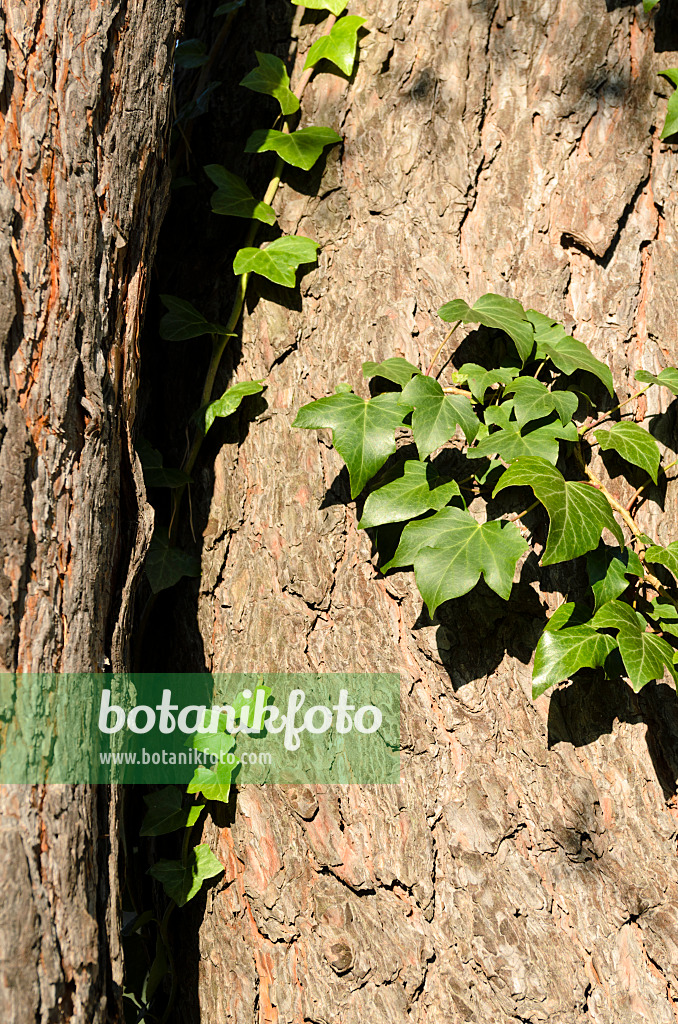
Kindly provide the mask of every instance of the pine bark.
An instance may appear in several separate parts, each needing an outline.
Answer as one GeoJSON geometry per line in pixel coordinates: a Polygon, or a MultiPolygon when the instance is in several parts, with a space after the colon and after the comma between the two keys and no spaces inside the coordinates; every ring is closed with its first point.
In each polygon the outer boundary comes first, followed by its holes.
{"type": "MultiPolygon", "coordinates": [[[[13,686],[21,688],[21,673],[124,670],[132,593],[153,524],[131,440],[138,383],[137,337],[152,256],[168,187],[164,153],[178,12],[176,0],[121,0],[111,3],[0,0],[0,583],[0,671],[17,673],[13,686]]],[[[1,793],[0,868],[3,896],[0,912],[0,1018],[13,1024],[62,1021],[97,1022],[119,1019],[122,976],[118,917],[118,794],[83,784],[76,786],[4,787],[1,793]]]]}
{"type": "MultiPolygon", "coordinates": [[[[675,692],[660,682],[634,696],[626,684],[587,680],[531,701],[529,662],[546,615],[559,602],[564,577],[525,569],[509,606],[485,590],[445,606],[436,622],[427,618],[410,572],[380,576],[328,434],[291,430],[297,408],[347,380],[361,391],[361,360],[401,355],[425,367],[443,335],[434,311],[447,299],[499,292],[561,319],[612,368],[620,400],[632,393],[634,370],[677,364],[675,283],[678,278],[676,148],[658,140],[670,90],[656,72],[678,63],[678,25],[670,4],[662,2],[653,23],[637,5],[596,0],[459,0],[367,0],[350,8],[369,20],[354,78],[319,72],[305,97],[303,124],[330,124],[345,137],[310,190],[291,174],[276,201],[281,227],[321,242],[318,268],[303,276],[300,309],[267,288],[252,297],[245,317],[240,380],[268,376],[268,411],[215,457],[215,491],[205,532],[199,618],[207,668],[216,671],[397,671],[402,681],[403,782],[397,787],[241,787],[232,825],[205,829],[225,866],[224,881],[210,892],[199,935],[199,1020],[245,1024],[404,1022],[673,1022],[678,1019],[677,721],[675,692]]],[[[644,524],[665,542],[678,536],[676,485],[646,505],[644,524]]],[[[264,7],[254,6],[230,52],[258,50],[264,7]]],[[[297,18],[298,68],[319,29],[297,18]]],[[[671,449],[677,441],[672,410],[654,425],[671,449]]],[[[652,414],[668,410],[664,393],[646,397],[652,414]]]]}

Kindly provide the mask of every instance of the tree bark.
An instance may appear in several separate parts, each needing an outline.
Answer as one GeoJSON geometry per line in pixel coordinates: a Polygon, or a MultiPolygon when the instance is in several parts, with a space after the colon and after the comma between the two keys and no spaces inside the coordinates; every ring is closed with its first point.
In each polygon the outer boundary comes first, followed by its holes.
{"type": "MultiPolygon", "coordinates": [[[[124,670],[131,596],[152,526],[139,465],[131,444],[138,382],[137,336],[157,234],[167,192],[164,151],[178,10],[176,0],[122,0],[112,3],[0,0],[0,562],[0,671],[17,673],[14,685],[21,688],[21,673],[124,670]]],[[[0,915],[0,1017],[15,1024],[63,1021],[96,1022],[119,1019],[121,984],[118,907],[118,798],[116,792],[85,786],[4,787],[1,794],[0,869],[4,895],[0,915]]]]}
{"type": "MultiPolygon", "coordinates": [[[[565,321],[613,370],[620,400],[631,394],[634,369],[677,364],[675,283],[678,278],[675,147],[658,141],[669,91],[656,72],[678,63],[677,16],[662,2],[653,24],[638,6],[602,0],[458,0],[365,0],[349,9],[369,19],[354,79],[319,72],[305,96],[303,124],[329,124],[343,133],[344,147],[332,149],[316,193],[292,175],[276,200],[282,230],[311,236],[322,244],[318,268],[303,276],[301,310],[290,309],[268,289],[251,299],[245,320],[240,380],[268,376],[268,411],[240,443],[223,445],[215,460],[215,491],[205,532],[199,619],[207,666],[214,671],[397,671],[402,681],[403,769],[400,787],[242,787],[230,828],[205,827],[225,866],[224,881],[211,892],[199,936],[200,1020],[244,1024],[396,1022],[673,1022],[678,1019],[677,719],[674,690],[656,683],[635,697],[626,685],[586,681],[531,701],[529,659],[563,576],[525,571],[508,606],[485,590],[448,604],[434,623],[427,618],[410,572],[380,577],[328,435],[290,430],[297,408],[347,380],[361,391],[361,360],[401,355],[425,367],[443,335],[434,311],[447,299],[500,292],[565,321]]],[[[663,504],[648,502],[645,523],[665,543],[678,535],[674,486],[663,504]]],[[[243,19],[233,53],[253,51],[260,22],[243,19]]],[[[318,28],[306,22],[299,29],[298,67],[318,28]]],[[[662,419],[664,442],[676,448],[671,416],[662,419]]],[[[664,412],[664,393],[646,398],[653,413],[664,412]]]]}

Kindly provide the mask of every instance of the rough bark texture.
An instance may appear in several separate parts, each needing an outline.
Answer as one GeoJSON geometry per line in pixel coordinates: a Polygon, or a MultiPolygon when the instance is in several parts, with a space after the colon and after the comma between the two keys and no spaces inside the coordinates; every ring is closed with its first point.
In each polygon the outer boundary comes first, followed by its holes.
{"type": "MultiPolygon", "coordinates": [[[[443,335],[433,311],[449,298],[500,291],[576,326],[579,337],[612,366],[620,399],[631,393],[633,371],[678,362],[675,304],[678,218],[675,147],[658,142],[668,91],[656,71],[678,63],[678,50],[675,16],[663,2],[655,27],[639,7],[598,0],[454,0],[365,0],[350,7],[370,24],[354,80],[318,73],[304,101],[304,123],[331,125],[344,134],[344,147],[332,149],[316,195],[286,185],[276,201],[282,229],[311,236],[322,244],[318,268],[303,277],[301,310],[288,309],[268,290],[245,316],[241,380],[269,375],[268,411],[239,444],[224,444],[216,459],[214,496],[205,535],[199,615],[208,668],[215,670],[396,670],[402,677],[403,772],[400,787],[246,787],[239,790],[233,826],[205,830],[226,865],[223,883],[211,891],[199,938],[200,1020],[244,1024],[404,1022],[675,1022],[678,1018],[677,720],[674,691],[651,684],[636,698],[626,685],[588,681],[531,702],[529,660],[549,607],[557,605],[557,576],[523,574],[510,607],[486,591],[447,605],[436,624],[426,618],[410,572],[380,578],[328,435],[290,430],[297,408],[343,381],[361,382],[360,362],[398,354],[425,366],[443,335]]],[[[650,502],[645,522],[665,542],[678,535],[675,490],[664,503],[650,502]]],[[[250,18],[233,50],[261,47],[250,18]]],[[[318,30],[305,23],[299,31],[301,58],[318,30]]],[[[661,436],[673,449],[677,438],[668,416],[661,436]]]]}
{"type": "MultiPolygon", "coordinates": [[[[0,1],[0,672],[100,671],[125,668],[124,636],[134,571],[150,531],[142,479],[131,445],[137,384],[137,337],[148,273],[166,193],[163,156],[171,83],[171,59],[178,17],[176,0],[103,2],[43,0],[0,1]]],[[[117,897],[118,796],[89,786],[6,787],[1,795],[0,863],[3,897],[0,913],[0,1018],[14,1024],[63,1021],[97,1022],[117,1018],[121,983],[117,897]]]]}

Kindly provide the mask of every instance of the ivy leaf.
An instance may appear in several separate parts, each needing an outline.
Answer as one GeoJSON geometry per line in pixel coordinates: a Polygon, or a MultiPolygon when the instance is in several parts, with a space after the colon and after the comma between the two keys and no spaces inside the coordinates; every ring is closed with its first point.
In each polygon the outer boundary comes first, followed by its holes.
{"type": "Polygon", "coordinates": [[[374,527],[387,523],[397,523],[412,519],[430,510],[440,510],[455,496],[460,496],[459,485],[454,481],[443,482],[431,464],[409,459],[404,464],[404,471],[402,476],[384,485],[369,495],[365,503],[362,517],[358,525],[362,528],[374,527]]]}
{"type": "Polygon", "coordinates": [[[213,164],[203,167],[210,180],[217,186],[217,191],[212,194],[211,201],[212,210],[218,214],[256,220],[271,225],[276,224],[276,218],[273,209],[267,204],[256,200],[242,178],[226,170],[222,165],[213,164]]]}
{"type": "Polygon", "coordinates": [[[535,337],[537,344],[536,354],[537,358],[549,357],[556,367],[568,377],[578,370],[584,370],[593,374],[601,380],[610,394],[614,394],[612,375],[610,369],[593,355],[584,344],[567,334],[563,325],[529,308],[525,315],[535,328],[535,337]]]}
{"type": "Polygon", "coordinates": [[[418,588],[432,615],[443,601],[462,596],[472,590],[482,574],[487,584],[506,601],[510,596],[516,565],[528,546],[514,525],[495,521],[479,524],[469,512],[447,506],[430,518],[409,523],[405,528],[393,559],[383,567],[383,571],[395,566],[413,565],[418,588]]]}
{"type": "Polygon", "coordinates": [[[571,626],[579,626],[588,624],[592,617],[592,612],[589,606],[578,602],[566,602],[558,607],[558,608],[549,618],[544,630],[556,631],[571,626]]]}
{"type": "Polygon", "coordinates": [[[424,459],[453,436],[458,425],[460,425],[468,442],[473,441],[478,433],[479,421],[471,406],[470,400],[462,396],[445,395],[440,384],[434,378],[419,374],[412,378],[402,391],[402,402],[414,409],[412,420],[414,438],[420,457],[424,459]]]}
{"type": "Polygon", "coordinates": [[[665,566],[678,580],[678,541],[674,541],[666,547],[655,545],[648,547],[645,552],[645,557],[646,561],[665,566]]]}
{"type": "Polygon", "coordinates": [[[645,13],[649,13],[661,0],[643,0],[643,7],[645,13]]]}
{"type": "Polygon", "coordinates": [[[653,383],[667,387],[673,395],[678,397],[678,368],[669,367],[662,370],[657,376],[647,371],[641,370],[636,372],[635,377],[638,382],[651,384],[653,383]]]}
{"type": "Polygon", "coordinates": [[[315,10],[328,10],[333,14],[338,17],[346,7],[347,0],[291,0],[294,4],[315,10]]]}
{"type": "Polygon", "coordinates": [[[546,629],[537,644],[532,682],[532,695],[534,700],[552,686],[571,678],[581,668],[597,668],[603,666],[607,657],[618,646],[612,637],[599,633],[589,625],[580,625],[562,629],[546,629]]]}
{"type": "Polygon", "coordinates": [[[204,411],[204,431],[206,434],[216,417],[224,418],[233,414],[239,407],[245,397],[262,392],[265,386],[263,380],[241,382],[228,389],[221,397],[207,406],[204,411]]]}
{"type": "Polygon", "coordinates": [[[188,794],[201,793],[207,799],[227,803],[229,796],[233,766],[227,763],[218,763],[213,767],[208,767],[200,764],[196,769],[192,779],[187,788],[188,794]]]}
{"type": "Polygon", "coordinates": [[[402,388],[409,382],[413,375],[420,374],[421,370],[402,357],[393,357],[380,363],[367,361],[362,364],[362,371],[365,378],[381,377],[397,384],[402,388]]]}
{"type": "Polygon", "coordinates": [[[653,633],[645,631],[646,621],[642,615],[623,602],[615,601],[603,606],[596,614],[592,622],[599,628],[610,628],[618,630],[617,641],[626,672],[636,692],[646,683],[663,677],[665,668],[676,678],[675,670],[673,662],[674,650],[667,642],[653,633]]]}
{"type": "Polygon", "coordinates": [[[366,19],[358,16],[347,16],[335,23],[329,34],[324,35],[311,46],[303,70],[316,66],[323,58],[335,64],[347,77],[351,75],[355,60],[357,48],[357,34],[360,27],[365,23],[366,19]]]}
{"type": "Polygon", "coordinates": [[[296,270],[300,265],[315,262],[317,255],[318,243],[302,236],[285,236],[271,242],[263,249],[248,247],[238,250],[233,263],[233,270],[236,275],[254,272],[276,283],[289,287],[294,287],[296,282],[296,270]]]}
{"type": "Polygon", "coordinates": [[[278,100],[283,115],[287,116],[297,111],[300,105],[299,100],[289,88],[290,80],[284,64],[279,58],[271,54],[255,51],[258,63],[258,67],[249,72],[241,81],[240,85],[257,92],[271,96],[278,100]]]}
{"type": "Polygon", "coordinates": [[[629,604],[617,600],[613,600],[603,605],[596,613],[591,621],[591,625],[598,629],[610,628],[622,630],[643,631],[648,624],[641,614],[633,609],[629,604]]]}
{"type": "Polygon", "coordinates": [[[643,576],[642,564],[637,554],[630,549],[622,549],[600,544],[597,549],[587,554],[587,571],[594,596],[595,610],[610,601],[616,600],[629,586],[628,576],[643,576]]]}
{"type": "MultiPolygon", "coordinates": [[[[678,129],[678,91],[674,91],[668,102],[666,117],[660,139],[664,139],[674,134],[678,129]]],[[[669,68],[658,73],[668,78],[676,86],[678,86],[678,68],[669,68]]]]}
{"type": "Polygon", "coordinates": [[[140,829],[140,836],[155,836],[165,834],[186,827],[191,827],[197,820],[205,804],[193,804],[186,807],[182,807],[182,794],[179,788],[175,786],[167,786],[160,790],[147,795],[143,798],[148,808],[140,829]]]}
{"type": "Polygon", "coordinates": [[[628,462],[645,470],[656,485],[658,476],[660,453],[656,442],[652,436],[637,424],[632,422],[620,422],[614,424],[610,430],[601,428],[594,431],[595,436],[602,450],[606,451],[612,449],[628,462]]]}
{"type": "Polygon", "coordinates": [[[611,508],[602,494],[586,483],[566,481],[558,470],[543,458],[527,457],[520,459],[509,467],[496,485],[493,496],[509,486],[528,486],[547,509],[550,519],[550,525],[546,548],[542,557],[542,565],[548,565],[572,559],[597,547],[603,529],[608,528],[617,539],[620,546],[624,546],[623,534],[612,514],[611,508]]]}
{"type": "Polygon", "coordinates": [[[246,143],[245,152],[256,153],[274,151],[287,163],[308,171],[317,161],[325,147],[341,142],[342,138],[338,133],[327,127],[307,127],[287,134],[273,129],[261,129],[252,133],[246,143]]]}
{"type": "Polygon", "coordinates": [[[186,904],[201,888],[203,881],[220,873],[224,870],[221,863],[212,852],[207,844],[201,844],[189,850],[186,866],[179,860],[161,859],[149,869],[147,873],[162,883],[166,893],[180,907],[186,904]]]}
{"type": "Polygon", "coordinates": [[[213,17],[231,13],[237,10],[245,5],[246,0],[229,0],[229,1],[219,6],[214,12],[213,17]]]}
{"type": "Polygon", "coordinates": [[[521,428],[531,421],[547,417],[553,412],[557,412],[563,426],[570,422],[578,406],[578,398],[570,392],[552,392],[541,382],[532,377],[520,377],[504,387],[504,394],[514,394],[514,406],[517,422],[521,428]]]}
{"type": "Polygon", "coordinates": [[[184,576],[195,577],[200,576],[200,562],[198,558],[179,548],[170,546],[167,528],[156,526],[146,558],[145,570],[151,589],[155,594],[174,585],[184,576]]]}
{"type": "Polygon", "coordinates": [[[485,395],[488,387],[497,383],[506,385],[518,375],[519,371],[517,367],[502,367],[488,371],[485,367],[472,363],[464,363],[453,376],[454,382],[461,383],[467,382],[474,397],[479,403],[484,403],[485,395]]]}
{"type": "Polygon", "coordinates": [[[497,455],[509,463],[517,459],[535,455],[555,465],[559,457],[559,440],[576,441],[578,436],[575,426],[571,423],[564,427],[558,422],[541,426],[524,433],[520,429],[517,421],[510,421],[505,426],[484,438],[473,448],[467,451],[467,457],[472,459],[497,455]]]}
{"type": "Polygon", "coordinates": [[[197,68],[203,66],[207,61],[208,57],[205,45],[200,39],[189,39],[177,44],[174,53],[174,62],[176,67],[187,69],[197,68]]]}
{"type": "Polygon", "coordinates": [[[210,322],[189,302],[174,296],[165,294],[160,296],[161,300],[168,311],[161,319],[159,328],[161,339],[172,341],[180,341],[187,340],[207,334],[214,334],[231,337],[236,335],[226,330],[222,325],[210,322]]]}
{"type": "Polygon", "coordinates": [[[137,450],[142,466],[144,478],[147,487],[161,487],[176,488],[191,482],[191,476],[178,469],[164,467],[161,453],[150,445],[146,439],[141,438],[137,444],[137,450]]]}
{"type": "Polygon", "coordinates": [[[459,321],[479,323],[490,328],[500,329],[509,335],[515,343],[519,355],[523,363],[527,361],[534,346],[534,332],[531,324],[527,321],[524,309],[518,301],[491,293],[487,293],[479,298],[472,308],[463,300],[459,299],[446,303],[437,311],[440,318],[447,322],[459,321]]]}
{"type": "Polygon", "coordinates": [[[352,393],[345,392],[326,397],[303,406],[299,411],[293,425],[302,428],[313,428],[330,427],[333,431],[333,445],[348,466],[351,488],[351,497],[355,498],[396,449],[394,435],[396,429],[403,425],[404,418],[411,409],[400,403],[400,394],[392,392],[381,394],[367,401],[352,393]]]}

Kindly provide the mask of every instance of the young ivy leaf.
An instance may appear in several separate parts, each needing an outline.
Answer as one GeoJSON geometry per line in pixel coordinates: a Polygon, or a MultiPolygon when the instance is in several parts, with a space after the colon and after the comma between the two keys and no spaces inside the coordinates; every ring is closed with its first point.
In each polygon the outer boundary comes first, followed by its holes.
{"type": "Polygon", "coordinates": [[[637,381],[649,384],[656,384],[667,387],[673,395],[678,397],[678,369],[671,367],[663,369],[657,376],[651,373],[643,370],[637,371],[635,375],[637,381]]]}
{"type": "Polygon", "coordinates": [[[228,331],[222,325],[210,322],[189,302],[174,296],[164,294],[159,297],[168,311],[162,318],[160,322],[160,335],[164,340],[175,341],[187,340],[207,334],[216,334],[230,337],[235,335],[228,331]]]}
{"type": "Polygon", "coordinates": [[[182,792],[177,786],[167,786],[160,790],[143,797],[148,809],[143,820],[139,834],[143,836],[155,836],[169,833],[179,829],[192,826],[197,820],[205,804],[193,804],[189,806],[182,806],[182,792]]]}
{"type": "Polygon", "coordinates": [[[413,460],[407,460],[404,464],[403,475],[372,492],[366,500],[362,517],[358,525],[362,528],[374,527],[388,523],[397,523],[412,519],[430,510],[440,511],[454,496],[460,496],[459,487],[455,480],[446,482],[441,479],[430,463],[413,460]]]}
{"type": "Polygon", "coordinates": [[[642,577],[643,573],[642,564],[637,554],[630,549],[615,548],[600,544],[598,548],[587,555],[587,570],[591,587],[593,592],[596,611],[603,605],[618,598],[629,586],[628,576],[642,577]]]}
{"type": "Polygon", "coordinates": [[[403,531],[399,545],[392,560],[383,567],[384,572],[393,567],[413,565],[418,588],[432,616],[441,602],[462,596],[472,590],[482,574],[487,584],[505,600],[509,599],[517,562],[529,547],[514,525],[495,521],[479,524],[469,512],[453,507],[446,507],[429,518],[409,523],[403,531]]]}
{"type": "Polygon", "coordinates": [[[229,797],[233,767],[229,764],[220,762],[211,767],[200,765],[196,768],[192,779],[187,788],[188,794],[201,793],[206,799],[226,803],[229,797]]]}
{"type": "Polygon", "coordinates": [[[560,472],[545,459],[534,457],[525,457],[512,464],[501,477],[493,492],[493,497],[508,486],[528,486],[547,509],[550,519],[550,525],[546,548],[542,557],[542,565],[548,565],[575,558],[597,547],[604,528],[610,530],[619,542],[620,546],[624,546],[623,534],[613,515],[610,507],[603,495],[593,487],[584,483],[566,481],[560,472]]]}
{"type": "Polygon", "coordinates": [[[484,403],[486,390],[490,386],[498,383],[504,385],[509,384],[518,374],[520,370],[516,367],[502,367],[488,371],[485,367],[472,363],[464,363],[453,377],[460,383],[467,382],[474,397],[479,403],[484,403]]]}
{"type": "Polygon", "coordinates": [[[294,287],[296,282],[296,271],[300,265],[315,262],[317,255],[318,243],[302,236],[284,236],[273,241],[263,249],[248,247],[238,250],[233,263],[233,270],[236,275],[253,272],[265,277],[275,283],[288,287],[294,287]]]}
{"type": "Polygon", "coordinates": [[[516,421],[510,421],[500,429],[483,438],[475,447],[467,451],[467,458],[472,459],[496,455],[510,463],[517,459],[534,455],[555,465],[559,454],[559,440],[576,441],[578,436],[575,425],[569,422],[564,428],[559,421],[541,426],[523,433],[516,421]]]}
{"type": "Polygon", "coordinates": [[[505,387],[504,394],[514,394],[514,407],[517,421],[521,429],[529,422],[547,417],[553,412],[557,412],[563,426],[570,422],[578,406],[578,398],[569,392],[552,392],[542,383],[532,377],[520,377],[505,387]]]}
{"type": "Polygon", "coordinates": [[[678,580],[678,541],[674,541],[666,547],[655,545],[648,547],[645,552],[645,558],[648,562],[665,566],[678,580]]]}
{"type": "Polygon", "coordinates": [[[271,96],[278,100],[283,115],[287,116],[297,111],[300,105],[299,100],[289,88],[290,82],[284,63],[275,55],[255,51],[258,63],[258,67],[249,72],[241,81],[240,85],[257,92],[271,96]]]}
{"type": "Polygon", "coordinates": [[[150,445],[146,439],[140,438],[137,444],[137,450],[142,466],[144,478],[147,487],[161,487],[176,488],[191,482],[191,476],[178,469],[164,467],[161,453],[150,445]]]}
{"type": "Polygon", "coordinates": [[[203,881],[222,872],[224,867],[205,843],[190,849],[185,866],[180,860],[161,859],[148,870],[148,874],[157,879],[163,886],[167,895],[180,907],[186,904],[201,888],[203,881]]]}
{"type": "Polygon", "coordinates": [[[189,39],[177,44],[174,53],[174,62],[176,67],[187,69],[197,68],[203,66],[207,61],[208,57],[205,45],[200,39],[189,39]]]}
{"type": "Polygon", "coordinates": [[[403,425],[404,418],[412,409],[400,403],[400,395],[394,392],[381,394],[367,401],[352,393],[345,392],[329,396],[303,406],[298,413],[293,426],[307,429],[329,427],[333,429],[333,445],[347,464],[351,488],[351,498],[355,498],[396,449],[394,435],[397,428],[403,425]]]}
{"type": "Polygon", "coordinates": [[[338,17],[346,7],[347,0],[291,0],[294,4],[315,10],[328,10],[333,14],[338,17]]]}
{"type": "Polygon", "coordinates": [[[311,46],[303,70],[316,66],[323,58],[335,64],[347,77],[351,75],[355,60],[357,48],[357,34],[360,27],[365,23],[366,19],[358,16],[347,16],[335,23],[328,35],[322,36],[311,46]]]}
{"type": "Polygon", "coordinates": [[[549,357],[556,367],[568,377],[578,370],[584,370],[593,374],[601,380],[610,394],[614,394],[612,375],[610,369],[595,357],[584,344],[567,334],[563,325],[534,310],[528,309],[525,315],[535,328],[536,357],[540,359],[549,357]]]}
{"type": "Polygon", "coordinates": [[[327,127],[307,127],[287,134],[273,129],[261,129],[252,133],[246,143],[245,152],[252,153],[260,153],[273,150],[287,163],[308,171],[317,161],[325,147],[340,142],[342,137],[335,131],[327,127]]]}
{"type": "Polygon", "coordinates": [[[558,629],[546,629],[537,644],[532,682],[532,695],[534,700],[552,686],[571,678],[581,668],[598,668],[604,665],[606,658],[617,646],[613,638],[598,632],[589,625],[579,625],[568,628],[558,629]]]}
{"type": "Polygon", "coordinates": [[[500,329],[510,336],[514,342],[521,360],[524,364],[531,355],[534,345],[534,332],[531,324],[526,319],[525,312],[519,301],[488,292],[479,298],[472,308],[463,300],[457,299],[443,305],[436,313],[444,321],[449,322],[458,321],[478,323],[490,328],[500,329]]]}
{"type": "Polygon", "coordinates": [[[632,422],[620,422],[614,424],[610,430],[601,428],[594,431],[595,436],[602,450],[606,451],[612,449],[628,462],[646,471],[656,485],[660,460],[660,453],[656,442],[652,436],[637,424],[632,422]]]}
{"type": "Polygon", "coordinates": [[[661,1],[659,0],[643,0],[643,4],[644,12],[647,13],[651,12],[654,7],[661,1]]]}
{"type": "Polygon", "coordinates": [[[218,399],[207,406],[204,411],[204,434],[208,431],[216,418],[224,418],[233,414],[239,407],[245,397],[262,392],[265,385],[263,379],[256,381],[245,381],[232,386],[218,399]]]}
{"type": "MultiPolygon", "coordinates": [[[[662,140],[674,134],[678,129],[678,90],[671,95],[668,103],[665,121],[660,138],[662,140]]],[[[669,68],[658,73],[668,78],[676,86],[678,86],[678,68],[669,68]]]]}
{"type": "Polygon", "coordinates": [[[367,361],[362,364],[362,371],[365,378],[381,377],[397,384],[402,388],[409,382],[414,375],[420,374],[421,370],[402,357],[392,357],[380,363],[367,361]]]}
{"type": "Polygon", "coordinates": [[[200,563],[199,559],[176,547],[170,546],[168,531],[165,527],[156,526],[146,558],[145,570],[151,589],[155,594],[174,585],[184,576],[195,577],[200,576],[200,563]]]}
{"type": "Polygon", "coordinates": [[[217,187],[217,191],[212,194],[211,201],[212,210],[218,214],[256,220],[271,225],[276,224],[276,218],[273,209],[267,204],[256,200],[242,178],[226,170],[222,165],[212,164],[204,167],[205,172],[210,179],[217,187]]]}
{"type": "Polygon", "coordinates": [[[402,391],[402,402],[414,410],[412,421],[414,439],[421,459],[425,458],[454,435],[457,425],[461,426],[468,442],[472,442],[477,435],[480,423],[472,408],[469,398],[453,395],[445,395],[440,384],[431,377],[419,374],[414,376],[402,391]]]}

